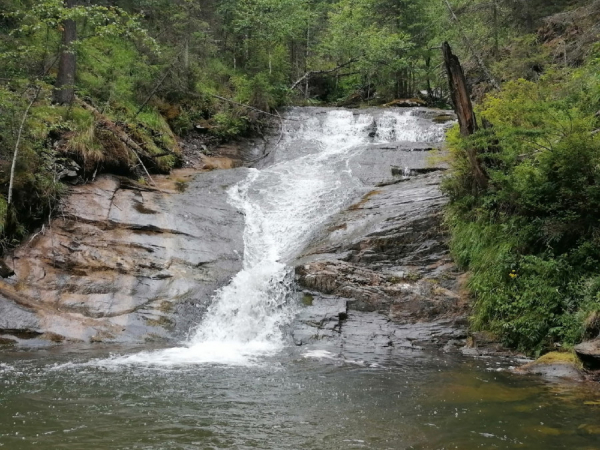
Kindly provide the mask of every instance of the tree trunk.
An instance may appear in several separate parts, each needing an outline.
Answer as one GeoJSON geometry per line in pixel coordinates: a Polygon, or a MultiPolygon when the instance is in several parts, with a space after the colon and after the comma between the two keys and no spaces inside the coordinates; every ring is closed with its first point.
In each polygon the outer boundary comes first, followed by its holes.
{"type": "Polygon", "coordinates": [[[497,1],[493,0],[492,4],[493,12],[493,22],[494,44],[494,55],[496,58],[499,54],[499,33],[498,12],[498,8],[497,1]]]}
{"type": "MultiPolygon", "coordinates": [[[[448,42],[443,42],[442,49],[448,78],[451,97],[458,119],[462,136],[467,137],[473,134],[477,131],[477,124],[476,119],[463,70],[458,57],[454,55],[448,42]]],[[[477,149],[473,148],[467,151],[467,155],[471,166],[474,178],[478,186],[482,189],[488,188],[488,177],[479,160],[477,153],[477,149]]]]}
{"type": "Polygon", "coordinates": [[[433,102],[433,96],[431,80],[431,56],[427,55],[425,59],[426,74],[427,90],[428,101],[431,103],[433,102]]]}
{"type": "MultiPolygon", "coordinates": [[[[54,102],[58,104],[71,104],[74,98],[74,90],[76,70],[76,54],[74,44],[77,39],[77,28],[75,20],[65,20],[62,24],[63,30],[61,52],[58,70],[58,74],[53,95],[54,102]]],[[[65,7],[70,8],[75,6],[75,0],[65,0],[65,7]]]]}

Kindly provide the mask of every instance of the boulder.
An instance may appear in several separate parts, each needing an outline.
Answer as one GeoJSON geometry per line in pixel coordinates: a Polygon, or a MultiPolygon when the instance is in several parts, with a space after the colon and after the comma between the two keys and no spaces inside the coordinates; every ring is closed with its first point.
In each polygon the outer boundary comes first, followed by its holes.
{"type": "Polygon", "coordinates": [[[582,371],[581,363],[573,353],[551,352],[534,361],[517,368],[515,372],[523,374],[531,374],[540,375],[547,378],[554,378],[567,379],[575,381],[583,381],[585,377],[582,371]]]}
{"type": "Polygon", "coordinates": [[[594,340],[585,342],[578,345],[574,348],[577,355],[581,360],[586,368],[592,370],[600,370],[600,338],[594,340]]]}

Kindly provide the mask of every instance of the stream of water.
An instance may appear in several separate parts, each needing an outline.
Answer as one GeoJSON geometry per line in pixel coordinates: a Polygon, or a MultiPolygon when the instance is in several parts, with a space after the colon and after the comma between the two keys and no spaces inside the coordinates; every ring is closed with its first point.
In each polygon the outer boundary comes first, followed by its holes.
{"type": "Polygon", "coordinates": [[[600,449],[600,392],[585,384],[557,384],[500,371],[504,365],[493,361],[466,359],[441,353],[390,349],[384,356],[362,355],[361,360],[333,357],[327,352],[294,347],[287,333],[299,307],[290,264],[334,214],[357,199],[363,186],[351,169],[350,160],[365,150],[368,143],[411,142],[438,142],[443,138],[444,128],[405,111],[374,114],[339,110],[294,109],[268,166],[249,170],[245,179],[229,190],[230,201],[245,217],[243,270],[217,292],[206,315],[180,346],[166,349],[104,348],[70,348],[0,353],[0,445],[10,449],[45,448],[80,449],[342,449],[354,448],[381,449],[565,448],[600,449]]]}

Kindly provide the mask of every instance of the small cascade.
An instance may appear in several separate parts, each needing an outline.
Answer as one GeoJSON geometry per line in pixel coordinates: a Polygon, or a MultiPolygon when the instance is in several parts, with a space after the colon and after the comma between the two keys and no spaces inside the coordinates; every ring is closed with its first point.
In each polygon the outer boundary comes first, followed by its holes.
{"type": "Polygon", "coordinates": [[[445,135],[445,128],[432,122],[418,122],[418,117],[415,117],[410,110],[402,113],[392,112],[386,112],[379,117],[377,121],[377,132],[375,136],[375,141],[379,143],[396,142],[400,141],[411,142],[439,142],[443,140],[445,135]]]}
{"type": "Polygon", "coordinates": [[[285,328],[292,320],[296,312],[293,271],[288,265],[305,247],[331,216],[353,201],[360,193],[361,184],[352,174],[349,164],[351,158],[366,149],[370,142],[419,141],[440,140],[444,132],[438,125],[425,128],[416,125],[418,119],[405,112],[388,112],[377,114],[315,108],[298,108],[290,110],[282,142],[274,150],[274,163],[262,170],[250,169],[246,179],[229,189],[230,202],[245,215],[243,268],[228,285],[217,291],[206,315],[182,347],[112,359],[112,363],[163,365],[210,363],[241,365],[252,363],[257,358],[279,351],[286,343],[285,328]],[[373,129],[378,131],[373,139],[373,129]]]}

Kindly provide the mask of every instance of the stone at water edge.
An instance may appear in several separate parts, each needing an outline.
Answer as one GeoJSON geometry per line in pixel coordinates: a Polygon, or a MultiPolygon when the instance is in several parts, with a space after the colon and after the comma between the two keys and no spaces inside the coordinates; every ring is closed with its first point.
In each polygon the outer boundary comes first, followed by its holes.
{"type": "Polygon", "coordinates": [[[567,353],[551,352],[541,357],[535,361],[529,363],[515,369],[515,372],[523,374],[531,374],[540,375],[547,378],[555,378],[566,379],[576,381],[582,381],[586,378],[581,370],[581,363],[575,355],[571,353],[567,353]]]}
{"type": "Polygon", "coordinates": [[[574,349],[577,355],[581,360],[586,368],[592,370],[600,370],[600,338],[590,341],[584,342],[574,347],[574,349]]]}

